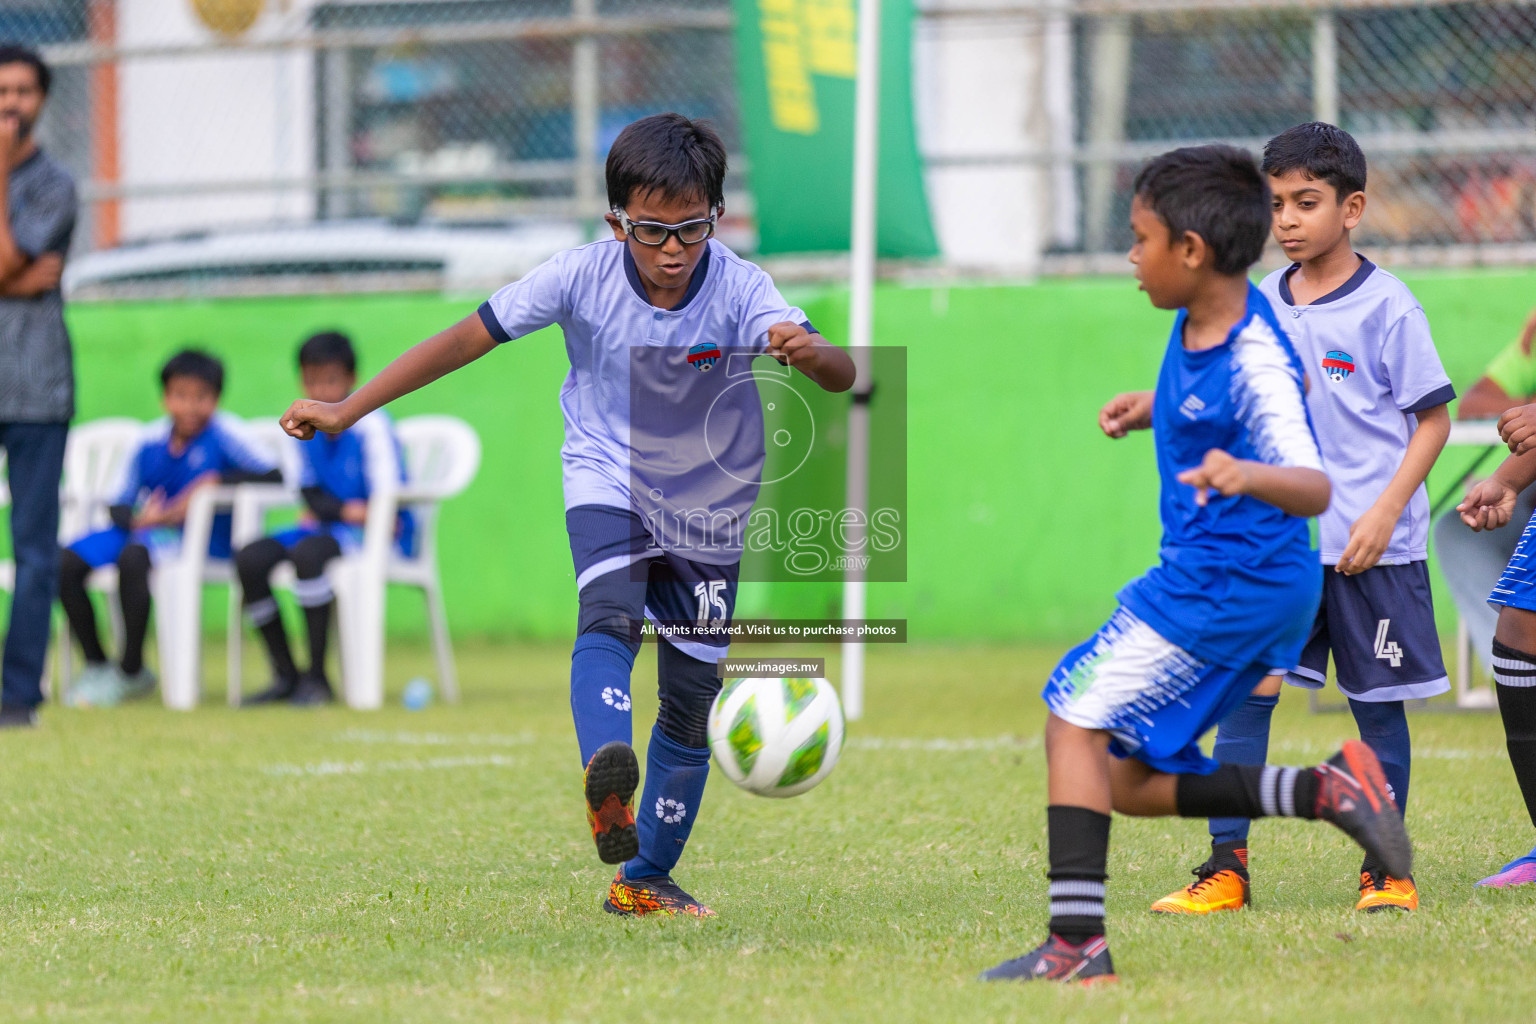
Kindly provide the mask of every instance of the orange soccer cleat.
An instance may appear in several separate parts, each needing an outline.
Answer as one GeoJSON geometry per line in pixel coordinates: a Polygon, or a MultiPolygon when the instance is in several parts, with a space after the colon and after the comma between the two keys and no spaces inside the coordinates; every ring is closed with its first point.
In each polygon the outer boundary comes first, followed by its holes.
{"type": "Polygon", "coordinates": [[[1355,909],[1373,913],[1388,910],[1412,911],[1418,908],[1418,893],[1412,877],[1400,878],[1392,877],[1379,870],[1362,871],[1360,882],[1360,898],[1355,909]]]}
{"type": "MultiPolygon", "coordinates": [[[[1218,864],[1214,855],[1210,860],[1194,869],[1195,882],[1153,903],[1151,909],[1154,913],[1202,915],[1218,911],[1240,910],[1250,904],[1250,883],[1245,870],[1226,863],[1218,864]]],[[[1240,865],[1246,865],[1247,849],[1235,850],[1236,858],[1240,865]]]]}

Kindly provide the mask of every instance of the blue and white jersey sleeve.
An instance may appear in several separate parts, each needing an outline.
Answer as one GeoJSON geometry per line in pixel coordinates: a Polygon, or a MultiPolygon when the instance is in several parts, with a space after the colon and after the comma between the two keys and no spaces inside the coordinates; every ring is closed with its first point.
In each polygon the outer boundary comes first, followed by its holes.
{"type": "Polygon", "coordinates": [[[296,463],[299,467],[299,477],[298,486],[301,490],[323,485],[311,456],[313,439],[309,442],[292,439],[293,444],[298,448],[296,463]]]}
{"type": "Polygon", "coordinates": [[[804,326],[809,330],[814,330],[803,310],[790,305],[783,297],[767,273],[757,269],[742,286],[738,296],[738,334],[735,346],[757,353],[768,351],[768,329],[776,323],[789,322],[804,326]]]}
{"type": "Polygon", "coordinates": [[[380,409],[363,417],[352,429],[358,436],[361,448],[365,495],[370,497],[382,490],[397,489],[403,477],[403,469],[391,422],[387,414],[380,409]]]}
{"type": "Polygon", "coordinates": [[[258,475],[267,473],[276,468],[276,464],[268,453],[248,440],[244,426],[240,421],[225,413],[218,413],[210,427],[214,433],[224,469],[258,475]]]}
{"type": "Polygon", "coordinates": [[[526,335],[567,319],[570,307],[568,299],[562,253],[553,257],[518,280],[501,288],[479,307],[478,314],[495,341],[503,343],[526,335]]]}
{"type": "Polygon", "coordinates": [[[148,444],[158,442],[158,436],[145,431],[134,451],[124,461],[109,492],[111,496],[107,503],[112,506],[137,506],[140,494],[144,486],[144,463],[148,444]]]}
{"type": "Polygon", "coordinates": [[[1389,383],[1394,403],[1403,413],[1416,413],[1448,402],[1455,397],[1455,390],[1444,369],[1433,341],[1427,318],[1421,307],[1414,306],[1388,327],[1381,349],[1381,363],[1383,375],[1389,383]]]}
{"type": "Polygon", "coordinates": [[[1233,408],[1258,461],[1281,467],[1323,470],[1320,452],[1306,411],[1303,372],[1292,350],[1262,317],[1254,315],[1233,341],[1231,365],[1233,408]]]}

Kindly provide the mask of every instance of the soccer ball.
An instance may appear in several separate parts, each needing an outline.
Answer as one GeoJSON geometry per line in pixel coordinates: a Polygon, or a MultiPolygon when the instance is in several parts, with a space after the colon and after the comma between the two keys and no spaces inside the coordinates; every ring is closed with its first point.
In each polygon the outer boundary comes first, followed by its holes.
{"type": "Polygon", "coordinates": [[[716,761],[730,780],[749,792],[768,797],[791,797],[811,789],[831,772],[840,754],[844,737],[843,714],[835,689],[823,678],[748,678],[728,681],[713,704],[708,725],[709,743],[716,761]]]}

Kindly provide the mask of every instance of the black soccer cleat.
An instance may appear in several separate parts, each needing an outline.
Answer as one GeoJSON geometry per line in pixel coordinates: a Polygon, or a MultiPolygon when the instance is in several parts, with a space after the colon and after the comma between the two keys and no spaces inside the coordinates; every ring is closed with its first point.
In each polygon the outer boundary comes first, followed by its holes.
{"type": "Polygon", "coordinates": [[[301,675],[292,694],[288,697],[288,703],[295,706],[318,706],[334,702],[335,698],[334,692],[329,682],[324,676],[312,673],[306,673],[301,675]]]}
{"type": "Polygon", "coordinates": [[[298,678],[286,679],[278,677],[265,689],[259,692],[242,698],[241,707],[258,706],[275,703],[286,703],[293,697],[298,685],[298,678]]]}
{"type": "Polygon", "coordinates": [[[599,748],[588,763],[585,774],[584,793],[587,806],[587,817],[601,862],[612,864],[621,864],[638,855],[639,843],[634,814],[634,795],[639,783],[638,761],[632,747],[623,741],[612,741],[599,748]]]}
{"type": "Polygon", "coordinates": [[[1069,943],[1052,933],[1043,944],[1026,955],[1003,962],[981,974],[979,980],[988,981],[1016,980],[1021,981],[1046,980],[1090,985],[1117,980],[1104,935],[1097,936],[1080,945],[1069,943]]]}
{"type": "Polygon", "coordinates": [[[1349,740],[1337,755],[1312,770],[1320,781],[1314,816],[1334,824],[1358,842],[1369,856],[1384,867],[1388,875],[1397,878],[1410,878],[1412,871],[1412,847],[1401,816],[1390,795],[1388,784],[1375,754],[1367,744],[1358,740],[1349,740]]]}

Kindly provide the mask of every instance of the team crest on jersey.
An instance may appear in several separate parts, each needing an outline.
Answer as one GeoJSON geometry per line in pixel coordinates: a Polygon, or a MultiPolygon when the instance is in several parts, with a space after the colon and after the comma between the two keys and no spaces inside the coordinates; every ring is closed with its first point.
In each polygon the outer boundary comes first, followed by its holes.
{"type": "Polygon", "coordinates": [[[1328,379],[1336,383],[1341,382],[1349,377],[1355,370],[1355,364],[1352,357],[1345,351],[1334,350],[1327,352],[1321,364],[1328,379]]]}
{"type": "Polygon", "coordinates": [[[705,372],[711,369],[720,358],[721,352],[715,344],[706,342],[690,347],[687,358],[688,362],[698,371],[705,372]]]}

